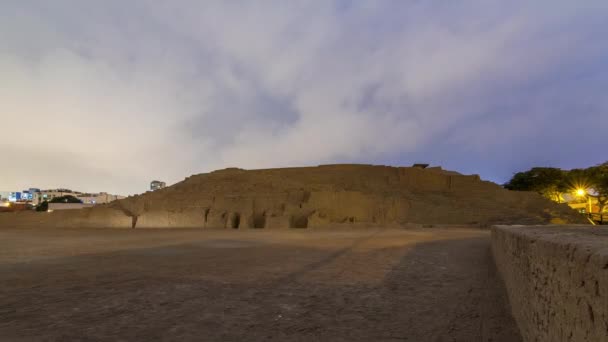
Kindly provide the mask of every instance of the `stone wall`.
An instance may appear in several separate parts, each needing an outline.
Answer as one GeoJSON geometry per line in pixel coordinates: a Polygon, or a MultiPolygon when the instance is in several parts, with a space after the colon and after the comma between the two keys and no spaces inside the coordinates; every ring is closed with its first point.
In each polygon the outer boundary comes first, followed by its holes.
{"type": "Polygon", "coordinates": [[[132,217],[121,211],[116,209],[105,207],[92,207],[90,208],[67,210],[63,210],[51,212],[37,212],[31,211],[16,213],[4,213],[0,214],[0,227],[11,228],[38,227],[77,228],[132,228],[132,217]]]}
{"type": "Polygon", "coordinates": [[[492,248],[497,267],[506,285],[512,310],[525,341],[552,342],[566,341],[589,342],[608,341],[608,229],[579,226],[495,226],[492,230],[492,248]]]}

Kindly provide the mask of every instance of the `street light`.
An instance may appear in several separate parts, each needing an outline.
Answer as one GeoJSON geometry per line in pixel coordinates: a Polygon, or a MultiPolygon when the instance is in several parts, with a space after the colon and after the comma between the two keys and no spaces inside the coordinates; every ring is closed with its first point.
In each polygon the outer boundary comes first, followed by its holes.
{"type": "Polygon", "coordinates": [[[588,194],[586,189],[578,187],[575,191],[576,196],[580,197],[585,198],[585,202],[586,206],[585,211],[586,209],[587,213],[591,213],[592,209],[591,197],[586,195],[588,195],[588,194]]]}

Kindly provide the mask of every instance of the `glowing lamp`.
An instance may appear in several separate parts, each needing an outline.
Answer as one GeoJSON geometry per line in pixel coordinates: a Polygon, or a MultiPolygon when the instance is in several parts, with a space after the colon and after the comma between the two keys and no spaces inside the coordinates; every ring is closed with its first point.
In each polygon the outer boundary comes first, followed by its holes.
{"type": "Polygon", "coordinates": [[[578,196],[582,196],[586,195],[586,191],[583,189],[579,189],[581,188],[577,189],[576,190],[576,195],[578,196]]]}

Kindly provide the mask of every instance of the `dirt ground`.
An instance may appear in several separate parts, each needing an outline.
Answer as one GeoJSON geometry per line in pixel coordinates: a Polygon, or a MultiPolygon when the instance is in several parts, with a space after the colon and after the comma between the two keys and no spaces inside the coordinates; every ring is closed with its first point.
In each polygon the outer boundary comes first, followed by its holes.
{"type": "Polygon", "coordinates": [[[183,230],[0,229],[0,341],[427,341],[521,341],[516,326],[508,310],[504,289],[496,275],[491,257],[488,231],[469,229],[432,229],[422,230],[281,231],[183,230]]]}

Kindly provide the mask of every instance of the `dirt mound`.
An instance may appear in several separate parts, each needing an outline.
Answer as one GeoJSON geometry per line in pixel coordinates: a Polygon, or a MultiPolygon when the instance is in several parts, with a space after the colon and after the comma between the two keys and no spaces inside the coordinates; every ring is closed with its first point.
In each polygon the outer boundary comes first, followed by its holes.
{"type": "MultiPolygon", "coordinates": [[[[464,175],[436,168],[397,167],[341,164],[312,167],[255,170],[231,168],[192,176],[168,188],[113,202],[109,205],[69,212],[47,214],[40,223],[65,226],[151,227],[246,228],[315,228],[331,226],[399,226],[409,224],[494,224],[498,223],[521,224],[539,224],[552,222],[584,223],[582,217],[565,205],[556,204],[534,193],[508,191],[493,183],[480,180],[478,175],[464,175]]],[[[29,217],[28,221],[41,221],[29,217]]]]}

